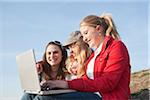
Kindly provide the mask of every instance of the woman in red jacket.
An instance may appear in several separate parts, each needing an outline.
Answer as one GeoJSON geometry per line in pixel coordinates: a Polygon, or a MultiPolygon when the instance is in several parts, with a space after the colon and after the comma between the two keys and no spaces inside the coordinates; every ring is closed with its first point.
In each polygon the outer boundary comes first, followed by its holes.
{"type": "MultiPolygon", "coordinates": [[[[89,46],[95,50],[93,54],[90,57],[86,64],[86,74],[81,78],[76,79],[69,81],[63,81],[59,80],[53,81],[49,81],[42,85],[47,85],[51,88],[57,87],[74,89],[76,90],[84,92],[82,93],[88,92],[86,93],[91,92],[98,93],[100,97],[104,100],[128,100],[130,97],[130,90],[129,86],[130,80],[130,61],[127,49],[123,42],[119,39],[119,35],[117,31],[111,16],[107,15],[104,15],[100,17],[98,16],[93,15],[89,15],[82,20],[80,24],[80,30],[84,41],[89,44],[89,46]]],[[[73,98],[80,98],[85,97],[88,99],[88,95],[76,95],[76,92],[72,93],[66,94],[61,94],[53,96],[51,96],[52,98],[57,99],[57,97],[61,97],[65,99],[69,98],[69,96],[73,98]]],[[[45,99],[41,95],[40,99],[45,99]]]]}

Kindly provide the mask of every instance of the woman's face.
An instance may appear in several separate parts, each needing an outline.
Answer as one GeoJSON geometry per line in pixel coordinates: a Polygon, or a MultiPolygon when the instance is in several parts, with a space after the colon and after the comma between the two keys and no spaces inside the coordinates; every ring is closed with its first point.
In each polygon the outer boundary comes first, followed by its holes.
{"type": "Polygon", "coordinates": [[[76,57],[78,50],[77,46],[78,47],[76,44],[77,43],[72,43],[74,44],[69,45],[69,47],[68,47],[70,52],[70,56],[77,58],[76,57]]]}
{"type": "Polygon", "coordinates": [[[96,28],[90,26],[84,25],[80,27],[80,30],[83,37],[83,40],[88,44],[90,44],[88,45],[92,48],[97,48],[99,45],[100,37],[99,32],[100,34],[100,30],[96,28]]]}
{"type": "Polygon", "coordinates": [[[52,66],[59,66],[61,61],[62,61],[62,51],[60,49],[57,45],[52,44],[48,46],[46,52],[46,59],[48,63],[52,66]]]}

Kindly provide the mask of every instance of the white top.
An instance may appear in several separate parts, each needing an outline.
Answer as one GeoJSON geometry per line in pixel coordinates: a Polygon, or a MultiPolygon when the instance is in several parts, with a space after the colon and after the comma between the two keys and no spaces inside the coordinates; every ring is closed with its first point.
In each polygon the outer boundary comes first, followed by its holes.
{"type": "MultiPolygon", "coordinates": [[[[94,66],[95,60],[98,55],[99,54],[100,54],[102,48],[102,44],[104,43],[101,43],[98,48],[94,51],[94,56],[90,61],[87,66],[87,74],[88,78],[93,79],[94,79],[94,66]]],[[[94,92],[97,94],[101,97],[102,96],[98,93],[100,92],[94,92]]]]}
{"type": "Polygon", "coordinates": [[[72,74],[68,74],[67,76],[66,74],[65,80],[70,80],[77,79],[77,75],[72,74]]]}
{"type": "Polygon", "coordinates": [[[90,61],[87,66],[87,74],[88,78],[93,79],[94,79],[94,74],[93,76],[94,70],[94,66],[95,60],[98,55],[99,54],[100,54],[102,48],[102,44],[104,43],[101,43],[98,48],[94,51],[94,56],[90,61]]]}

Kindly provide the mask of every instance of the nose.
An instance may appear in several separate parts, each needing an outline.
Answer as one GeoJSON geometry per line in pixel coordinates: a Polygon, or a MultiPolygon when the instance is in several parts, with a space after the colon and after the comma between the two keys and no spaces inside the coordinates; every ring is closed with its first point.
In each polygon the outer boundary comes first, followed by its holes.
{"type": "Polygon", "coordinates": [[[87,42],[87,38],[85,37],[83,37],[83,41],[87,42]]]}
{"type": "Polygon", "coordinates": [[[70,54],[70,55],[74,55],[74,51],[73,48],[69,48],[70,54]]]}
{"type": "Polygon", "coordinates": [[[70,55],[73,54],[73,50],[71,48],[70,51],[70,55]]]}
{"type": "Polygon", "coordinates": [[[54,57],[54,53],[51,53],[50,56],[50,58],[53,58],[54,57]]]}

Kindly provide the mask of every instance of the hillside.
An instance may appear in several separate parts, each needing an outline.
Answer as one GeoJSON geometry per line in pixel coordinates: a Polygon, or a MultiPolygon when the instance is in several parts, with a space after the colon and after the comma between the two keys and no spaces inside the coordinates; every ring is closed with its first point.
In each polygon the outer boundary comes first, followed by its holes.
{"type": "Polygon", "coordinates": [[[146,69],[148,70],[144,70],[137,72],[132,73],[131,76],[130,86],[131,94],[131,99],[134,100],[149,100],[150,94],[150,69],[146,69]]]}

